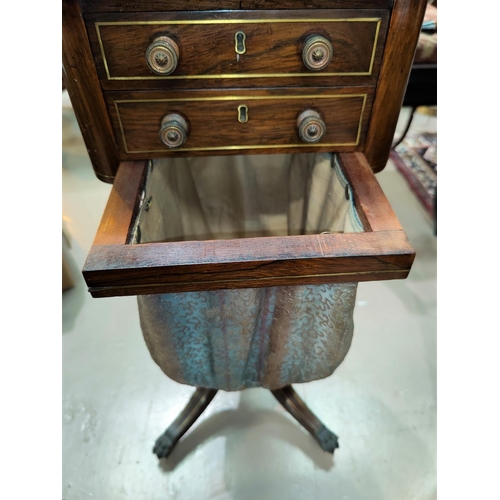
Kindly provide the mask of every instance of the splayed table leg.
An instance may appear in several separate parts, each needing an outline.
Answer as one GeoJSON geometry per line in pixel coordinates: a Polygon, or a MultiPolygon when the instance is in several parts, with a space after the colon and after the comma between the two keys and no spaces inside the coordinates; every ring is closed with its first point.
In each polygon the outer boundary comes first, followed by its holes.
{"type": "Polygon", "coordinates": [[[334,450],[339,447],[338,441],[338,437],[332,432],[317,418],[293,389],[291,384],[282,388],[271,391],[276,398],[282,405],[314,438],[319,444],[321,448],[325,451],[333,454],[334,450]]]}
{"type": "Polygon", "coordinates": [[[215,396],[218,391],[214,389],[201,388],[197,388],[194,394],[185,408],[175,420],[167,429],[156,441],[153,451],[159,458],[165,458],[169,456],[177,443],[201,415],[215,396]]]}

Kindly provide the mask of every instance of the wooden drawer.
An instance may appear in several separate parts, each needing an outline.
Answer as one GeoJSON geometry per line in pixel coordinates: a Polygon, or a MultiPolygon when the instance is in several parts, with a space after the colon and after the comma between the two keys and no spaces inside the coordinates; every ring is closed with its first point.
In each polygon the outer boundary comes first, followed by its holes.
{"type": "Polygon", "coordinates": [[[314,80],[307,85],[317,85],[316,80],[342,82],[346,77],[361,84],[374,83],[379,70],[387,27],[388,11],[382,10],[331,10],[313,11],[246,11],[226,13],[214,12],[89,15],[87,26],[99,75],[105,89],[165,87],[165,82],[174,87],[174,82],[201,87],[208,79],[211,86],[240,85],[262,78],[271,79],[281,85],[314,80]],[[175,44],[178,56],[176,69],[169,75],[156,74],[148,65],[146,58],[148,48],[160,37],[166,37],[175,44]],[[332,56],[330,63],[320,70],[310,70],[303,62],[303,51],[307,40],[316,35],[331,43],[332,56]]]}
{"type": "Polygon", "coordinates": [[[191,91],[171,92],[123,92],[107,93],[107,102],[117,141],[124,159],[131,158],[135,159],[204,152],[208,154],[242,151],[259,152],[281,152],[303,151],[305,147],[312,151],[330,151],[335,150],[354,151],[362,148],[374,93],[371,88],[350,87],[341,89],[323,89],[313,92],[309,89],[267,90],[224,92],[191,91]],[[187,121],[188,137],[182,147],[168,148],[159,137],[163,118],[173,113],[181,115],[187,121]],[[299,135],[300,115],[308,110],[316,112],[325,125],[324,134],[317,143],[305,143],[299,135]]]}
{"type": "Polygon", "coordinates": [[[211,158],[212,167],[201,159],[175,159],[186,162],[187,175],[180,176],[184,167],[155,164],[153,175],[160,168],[173,170],[164,185],[174,190],[173,195],[155,184],[156,191],[150,191],[151,162],[125,162],[121,164],[97,235],[82,272],[93,296],[100,297],[189,291],[400,279],[408,276],[414,257],[414,252],[362,153],[338,154],[338,164],[328,159],[326,164],[311,163],[308,158],[320,155],[298,155],[269,156],[279,172],[265,164],[259,165],[251,176],[238,185],[231,179],[221,178],[221,196],[205,198],[205,215],[212,220],[242,221],[245,230],[230,239],[223,234],[204,234],[205,217],[200,217],[201,231],[194,224],[193,210],[203,197],[206,181],[219,186],[206,169],[215,168],[218,172],[247,173],[249,157],[211,158]],[[167,227],[168,241],[144,241],[140,236],[144,212],[158,208],[157,196],[165,198],[162,209],[163,220],[153,220],[153,228],[167,227]],[[355,210],[357,227],[354,232],[345,225],[332,227],[329,216],[347,205],[348,210],[355,210]],[[268,208],[256,225],[251,218],[234,215],[239,211],[248,212],[247,204],[268,208]],[[327,188],[334,170],[345,183],[330,193],[327,188]],[[289,218],[280,218],[283,205],[288,216],[293,212],[298,225],[294,227],[289,218]],[[292,165],[292,161],[303,161],[305,172],[292,165]],[[304,204],[322,199],[319,213],[316,206],[304,204]],[[311,182],[311,168],[321,168],[311,182]],[[270,220],[278,220],[272,227],[277,231],[268,231],[270,220]],[[199,168],[190,170],[190,161],[198,163],[199,168]],[[188,211],[182,221],[177,211],[188,211]],[[225,197],[235,199],[232,204],[225,197]],[[244,195],[239,197],[238,188],[244,195]]]}
{"type": "MultiPolygon", "coordinates": [[[[331,0],[220,0],[183,1],[179,0],[63,0],[63,75],[97,178],[112,183],[121,159],[140,159],[140,153],[126,153],[115,107],[113,126],[109,114],[110,91],[129,91],[232,90],[292,89],[309,88],[308,96],[327,88],[370,87],[358,146],[337,146],[333,151],[363,151],[374,172],[382,170],[386,165],[426,5],[425,0],[331,0]],[[156,36],[171,34],[176,40],[180,59],[175,71],[164,77],[151,72],[146,59],[146,51],[156,36]],[[301,54],[306,41],[317,32],[332,44],[332,61],[321,71],[305,70],[301,54]],[[245,32],[246,50],[238,56],[235,51],[236,30],[245,32]],[[367,107],[374,93],[373,104],[367,107]]],[[[254,148],[233,151],[244,154],[262,152],[254,148]]],[[[280,152],[279,148],[270,147],[266,152],[280,152]]],[[[298,152],[304,149],[297,146],[287,150],[298,152]]],[[[202,151],[190,151],[193,156],[206,153],[202,151]]],[[[218,149],[216,154],[231,154],[218,149]]],[[[176,152],[181,156],[190,152],[176,152]]]]}

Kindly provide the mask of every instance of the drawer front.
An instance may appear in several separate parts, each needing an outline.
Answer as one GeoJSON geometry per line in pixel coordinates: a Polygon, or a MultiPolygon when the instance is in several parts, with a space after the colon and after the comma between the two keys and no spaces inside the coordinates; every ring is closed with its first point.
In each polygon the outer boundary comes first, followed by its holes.
{"type": "Polygon", "coordinates": [[[108,93],[108,105],[118,143],[122,151],[128,155],[141,155],[147,156],[206,151],[223,151],[283,149],[303,148],[313,150],[320,148],[358,150],[362,145],[373,98],[372,90],[367,88],[327,89],[312,93],[307,89],[284,91],[241,91],[237,93],[217,92],[149,93],[142,92],[128,93],[108,93]],[[186,123],[187,140],[178,147],[167,147],[160,136],[160,129],[170,115],[180,116],[186,123]],[[305,142],[303,137],[318,142],[305,142]],[[308,133],[318,134],[309,138],[308,133]],[[320,121],[311,120],[311,115],[320,121]]]}
{"type": "MultiPolygon", "coordinates": [[[[101,15],[90,19],[87,24],[100,78],[107,81],[188,80],[259,78],[330,77],[365,77],[371,81],[378,74],[387,25],[388,11],[370,10],[352,11],[329,10],[325,11],[270,11],[223,14],[206,13],[180,14],[144,14],[140,20],[136,15],[101,15]],[[147,64],[147,53],[158,41],[165,39],[175,54],[175,69],[169,74],[158,73],[147,64]],[[315,36],[325,43],[308,51],[308,42],[315,36]],[[319,69],[309,69],[306,65],[311,58],[320,60],[319,69]],[[332,60],[327,64],[329,54],[332,60]]],[[[150,62],[155,67],[154,53],[150,62]]]]}

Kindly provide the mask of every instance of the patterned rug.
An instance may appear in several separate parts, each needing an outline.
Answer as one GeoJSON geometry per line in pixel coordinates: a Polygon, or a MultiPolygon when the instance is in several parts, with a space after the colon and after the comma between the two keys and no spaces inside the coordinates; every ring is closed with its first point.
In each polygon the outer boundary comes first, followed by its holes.
{"type": "Polygon", "coordinates": [[[404,139],[396,148],[391,151],[391,158],[399,171],[405,178],[409,186],[434,221],[436,216],[437,165],[437,135],[434,133],[425,133],[415,137],[409,137],[404,139]]]}

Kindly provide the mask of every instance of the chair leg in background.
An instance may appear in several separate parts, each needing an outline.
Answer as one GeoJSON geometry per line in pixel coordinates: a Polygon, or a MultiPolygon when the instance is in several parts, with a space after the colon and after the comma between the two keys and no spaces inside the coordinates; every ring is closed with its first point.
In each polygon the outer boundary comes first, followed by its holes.
{"type": "Polygon", "coordinates": [[[392,149],[395,149],[405,138],[410,128],[413,121],[415,115],[416,107],[412,106],[411,108],[410,117],[407,122],[407,124],[404,131],[401,136],[398,140],[392,144],[392,149]]]}

